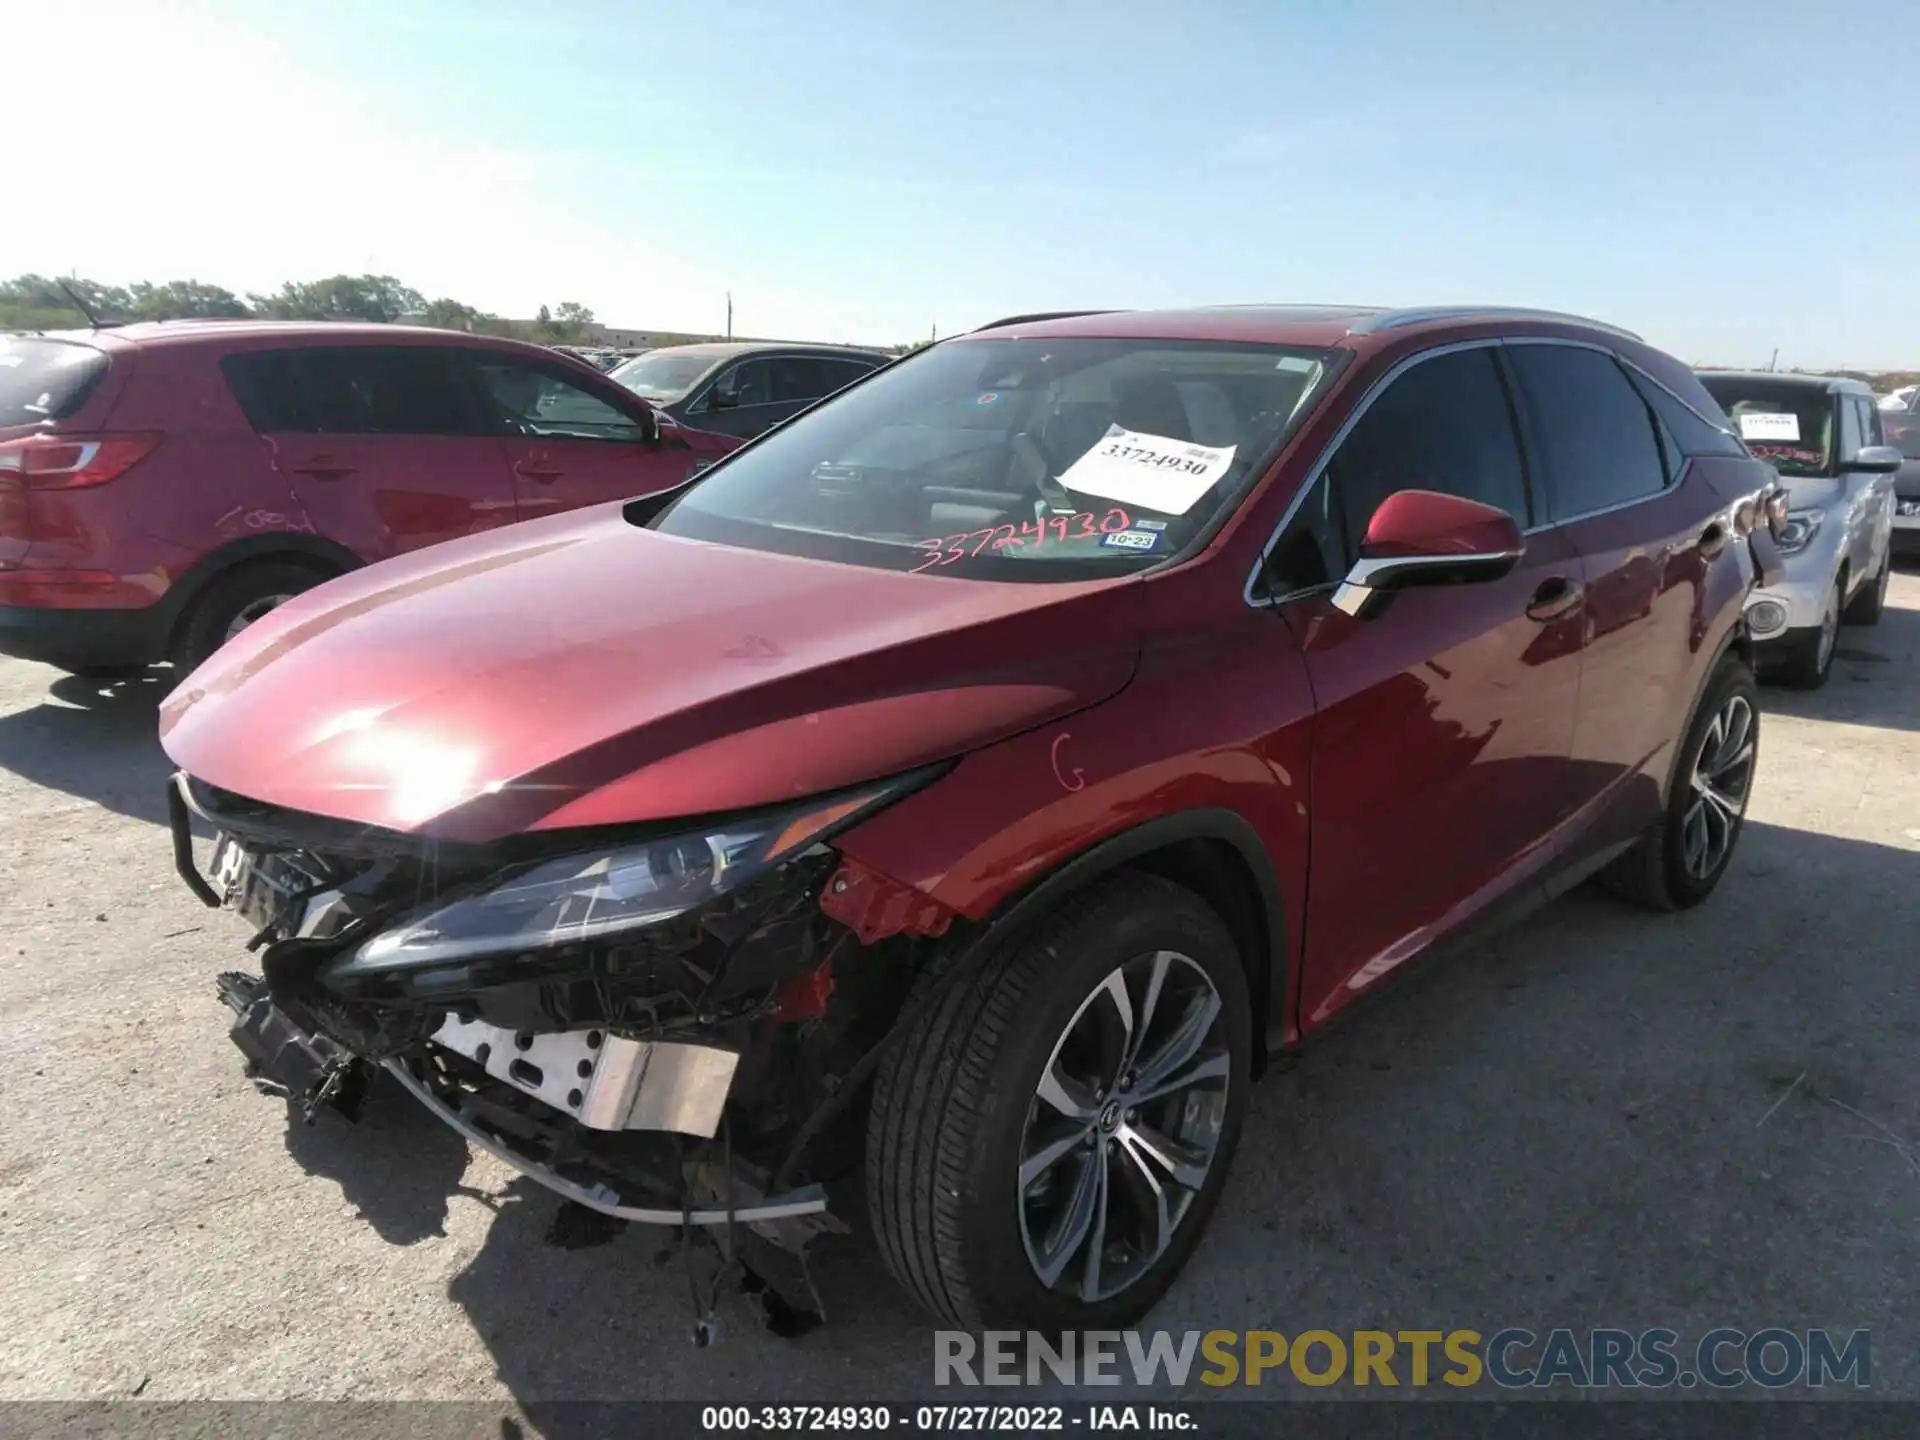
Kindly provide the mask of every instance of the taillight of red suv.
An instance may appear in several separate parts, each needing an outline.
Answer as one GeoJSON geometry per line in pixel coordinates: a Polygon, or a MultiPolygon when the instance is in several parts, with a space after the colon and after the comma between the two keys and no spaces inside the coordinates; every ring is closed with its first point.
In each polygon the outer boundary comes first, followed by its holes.
{"type": "Polygon", "coordinates": [[[30,490],[67,490],[97,486],[117,479],[154,450],[162,437],[155,432],[88,435],[62,435],[40,434],[0,443],[0,482],[19,479],[30,490]]]}

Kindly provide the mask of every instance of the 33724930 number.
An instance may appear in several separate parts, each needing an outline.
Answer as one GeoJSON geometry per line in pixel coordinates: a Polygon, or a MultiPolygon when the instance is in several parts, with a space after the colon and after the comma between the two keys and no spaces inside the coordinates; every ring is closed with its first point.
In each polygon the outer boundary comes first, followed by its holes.
{"type": "Polygon", "coordinates": [[[1018,524],[1006,523],[949,536],[917,541],[916,546],[927,554],[909,573],[917,573],[984,553],[1032,547],[1078,539],[1094,538],[1129,529],[1133,521],[1125,510],[1116,506],[1101,514],[1088,511],[1049,516],[1018,524]]]}

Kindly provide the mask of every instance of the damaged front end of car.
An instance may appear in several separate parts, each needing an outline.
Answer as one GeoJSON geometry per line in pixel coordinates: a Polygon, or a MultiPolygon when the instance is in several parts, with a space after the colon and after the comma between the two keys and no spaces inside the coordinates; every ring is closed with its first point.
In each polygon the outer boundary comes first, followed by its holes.
{"type": "MultiPolygon", "coordinates": [[[[840,1224],[830,1208],[833,1182],[855,1171],[861,1137],[852,1103],[888,1039],[924,947],[950,928],[951,912],[840,857],[827,840],[941,773],[940,767],[750,815],[611,831],[533,833],[482,846],[363,826],[247,799],[180,773],[168,793],[177,869],[203,903],[235,910],[250,926],[260,973],[224,973],[217,984],[251,1074],[283,1093],[309,1123],[323,1107],[354,1117],[379,1070],[475,1145],[573,1202],[618,1219],[679,1227],[686,1244],[705,1234],[774,1316],[804,1324],[821,1310],[804,1261],[808,1242],[840,1224]],[[210,875],[199,869],[192,834],[197,819],[215,834],[210,875]]],[[[713,1334],[713,1297],[696,1286],[696,1341],[713,1334]]]]}

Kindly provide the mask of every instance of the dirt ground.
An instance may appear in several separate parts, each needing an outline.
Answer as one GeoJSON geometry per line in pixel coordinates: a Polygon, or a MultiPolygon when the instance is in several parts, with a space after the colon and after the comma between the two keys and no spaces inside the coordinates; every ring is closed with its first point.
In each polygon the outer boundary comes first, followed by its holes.
{"type": "MultiPolygon", "coordinates": [[[[1473,954],[1431,968],[1257,1089],[1226,1200],[1193,1264],[1148,1324],[1169,1329],[1626,1326],[1871,1329],[1875,1393],[1920,1399],[1920,967],[1920,574],[1904,572],[1878,629],[1847,630],[1833,683],[1812,696],[1768,689],[1758,788],[1734,870],[1713,902],[1683,917],[1650,918],[1583,890],[1473,954]]],[[[0,661],[0,1329],[0,1399],[90,1398],[829,1399],[924,1393],[932,1371],[931,1327],[895,1293],[870,1248],[851,1238],[824,1246],[816,1269],[831,1323],[797,1341],[765,1333],[742,1297],[728,1299],[722,1343],[694,1349],[686,1275],[659,1233],[567,1224],[554,1197],[469,1148],[399,1093],[386,1096],[360,1124],[300,1125],[245,1080],[211,981],[242,958],[237,921],[202,909],[171,872],[153,711],[166,677],[102,687],[21,662],[0,661]]]]}

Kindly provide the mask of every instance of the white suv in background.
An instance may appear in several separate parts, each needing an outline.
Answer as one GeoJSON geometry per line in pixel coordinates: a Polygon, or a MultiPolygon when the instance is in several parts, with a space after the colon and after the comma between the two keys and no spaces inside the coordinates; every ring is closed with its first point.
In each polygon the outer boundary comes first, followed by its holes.
{"type": "Polygon", "coordinates": [[[1729,415],[1753,456],[1773,464],[1789,494],[1791,523],[1780,545],[1787,573],[1780,585],[1751,592],[1745,613],[1763,672],[1805,689],[1818,688],[1829,679],[1840,623],[1871,625],[1879,620],[1889,580],[1895,503],[1893,478],[1903,462],[1900,452],[1886,444],[1882,413],[1867,385],[1848,378],[1766,372],[1701,371],[1698,378],[1729,415]]]}

